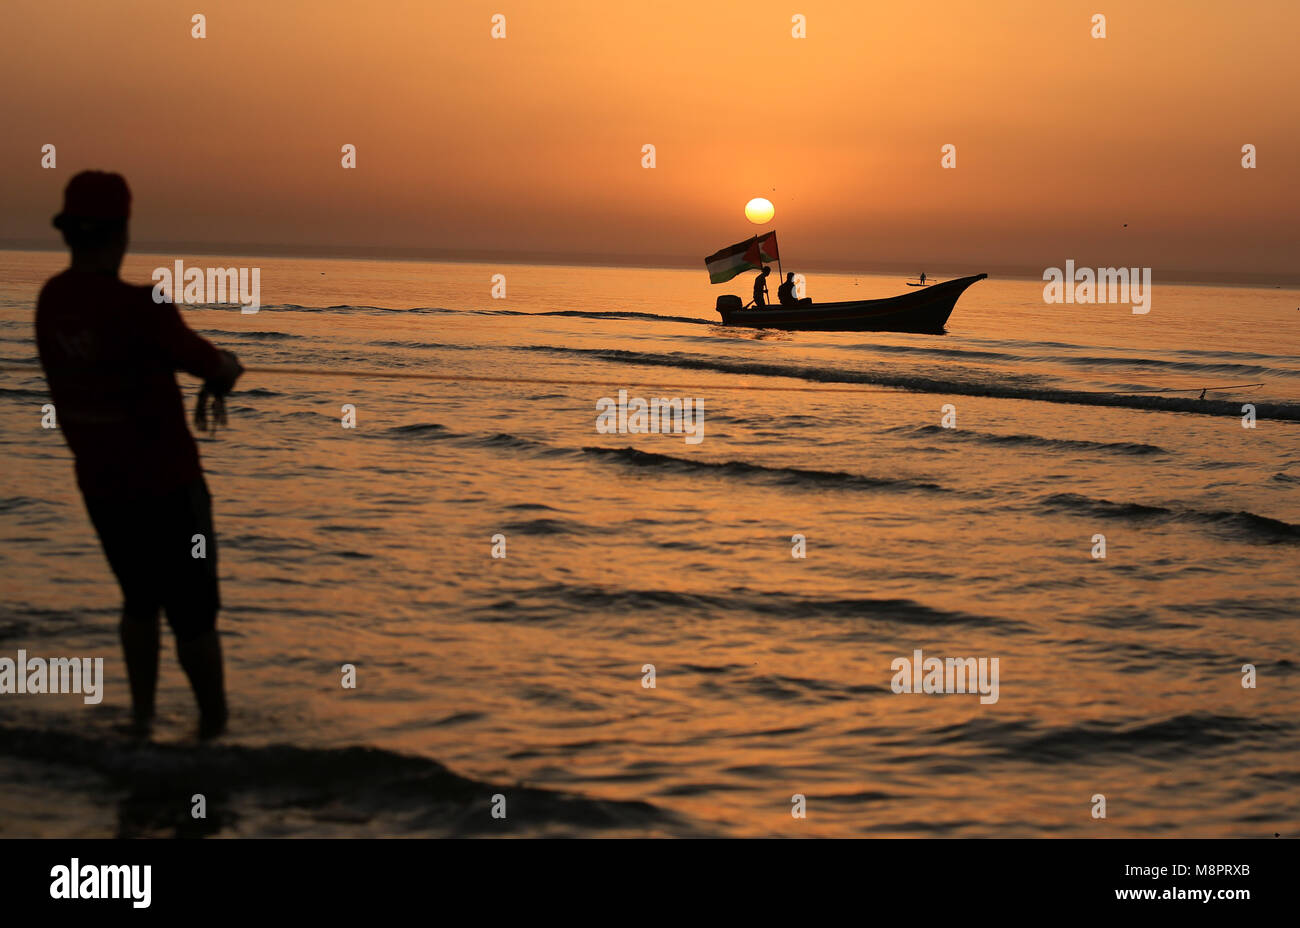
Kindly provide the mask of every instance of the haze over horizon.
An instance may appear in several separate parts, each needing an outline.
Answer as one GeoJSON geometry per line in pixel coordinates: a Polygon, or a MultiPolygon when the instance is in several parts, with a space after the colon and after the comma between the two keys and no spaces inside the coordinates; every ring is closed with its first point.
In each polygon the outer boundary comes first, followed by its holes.
{"type": "Polygon", "coordinates": [[[1107,3],[1107,38],[1091,37],[1092,6],[999,0],[976,7],[950,0],[871,10],[828,2],[792,6],[767,0],[704,7],[670,0],[651,11],[535,1],[436,9],[417,3],[206,3],[207,39],[192,39],[189,9],[160,14],[142,3],[107,8],[82,0],[49,6],[21,0],[10,4],[0,72],[11,91],[0,105],[11,131],[0,147],[4,197],[0,244],[59,248],[50,220],[68,178],[86,167],[122,172],[135,192],[132,239],[142,247],[175,244],[370,256],[620,258],[675,265],[765,229],[777,228],[787,265],[810,268],[956,267],[1151,266],[1156,275],[1295,279],[1300,242],[1300,67],[1290,46],[1300,24],[1300,7],[1282,0],[1244,4],[1227,20],[1202,3],[1107,3]],[[742,206],[755,195],[774,201],[776,219],[762,228],[745,221],[742,206]],[[58,168],[40,168],[41,145],[57,145],[58,168]],[[357,146],[357,169],[340,168],[342,145],[357,146]],[[507,38],[491,38],[491,16],[507,16],[507,38]],[[791,15],[807,18],[807,39],[791,38],[791,15]],[[1258,168],[1242,169],[1241,147],[1256,145],[1258,168]],[[939,167],[944,144],[956,145],[957,168],[939,167]],[[656,145],[656,168],[642,168],[642,145],[656,145]]]}

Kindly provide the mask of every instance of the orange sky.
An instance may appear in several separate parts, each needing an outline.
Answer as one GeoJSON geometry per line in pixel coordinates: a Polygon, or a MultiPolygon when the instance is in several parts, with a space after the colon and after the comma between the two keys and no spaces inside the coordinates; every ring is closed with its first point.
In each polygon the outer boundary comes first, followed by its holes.
{"type": "Polygon", "coordinates": [[[600,255],[693,260],[752,233],[742,207],[752,195],[773,199],[786,269],[896,264],[937,273],[965,266],[1142,265],[1169,276],[1178,271],[1300,274],[1300,4],[1293,0],[1088,0],[941,0],[887,4],[854,0],[670,0],[633,4],[536,0],[301,0],[201,0],[189,6],[160,0],[6,0],[0,51],[4,135],[0,142],[0,240],[13,244],[59,243],[48,223],[70,174],[88,166],[125,172],[136,195],[136,241],[423,251],[467,255],[600,255]],[[190,38],[191,13],[208,15],[208,39],[190,38]],[[40,146],[58,145],[58,169],[40,169],[40,146]],[[340,145],[358,146],[358,170],[340,168],[340,145]],[[940,169],[940,145],[957,145],[957,169],[940,169]],[[490,16],[507,16],[507,39],[490,39],[490,16]],[[1258,146],[1258,169],[1239,166],[1244,143],[1258,146]],[[793,13],[807,16],[808,39],[790,38],[793,13]],[[1091,15],[1106,13],[1108,38],[1091,38],[1091,15]],[[641,168],[642,144],[657,145],[658,168],[641,168]]]}

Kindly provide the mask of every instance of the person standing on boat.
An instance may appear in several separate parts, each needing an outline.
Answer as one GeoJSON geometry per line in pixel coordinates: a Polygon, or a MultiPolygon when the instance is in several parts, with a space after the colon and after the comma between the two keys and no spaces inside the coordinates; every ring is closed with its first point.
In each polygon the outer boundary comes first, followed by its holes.
{"type": "Polygon", "coordinates": [[[923,270],[920,275],[919,280],[921,285],[925,285],[926,279],[926,275],[923,270]]]}
{"type": "Polygon", "coordinates": [[[770,274],[771,270],[770,266],[764,265],[760,274],[756,276],[753,287],[753,302],[757,308],[761,308],[766,305],[768,293],[767,282],[767,278],[770,274]]]}

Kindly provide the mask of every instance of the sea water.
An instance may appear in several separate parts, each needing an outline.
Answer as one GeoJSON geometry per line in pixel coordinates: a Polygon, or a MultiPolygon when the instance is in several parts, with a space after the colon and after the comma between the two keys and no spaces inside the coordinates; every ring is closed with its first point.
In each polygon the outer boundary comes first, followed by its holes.
{"type": "MultiPolygon", "coordinates": [[[[987,279],[962,295],[945,335],[780,332],[719,327],[714,298],[750,284],[710,286],[702,268],[679,270],[182,256],[187,264],[260,267],[262,306],[186,306],[189,324],[251,367],[298,367],[318,374],[247,373],[229,403],[229,428],[199,443],[215,505],[232,732],[214,746],[193,746],[194,702],[165,644],[154,741],[138,745],[116,731],[130,702],[116,632],[119,595],[80,500],[62,435],[40,426],[48,395],[34,357],[32,306],[42,281],[67,263],[60,253],[0,253],[0,592],[0,652],[104,658],[103,703],[50,694],[0,695],[0,832],[10,835],[157,834],[1270,835],[1300,826],[1296,579],[1300,549],[1300,295],[1294,290],[1153,283],[1150,314],[1121,305],[1046,304],[1041,280],[987,279]],[[597,428],[600,399],[628,397],[703,400],[702,442],[663,432],[597,428]],[[998,700],[939,687],[895,692],[893,662],[916,654],[998,663],[998,700]],[[328,376],[331,371],[428,372],[446,380],[328,376]],[[207,819],[192,818],[193,793],[207,796],[207,819]]],[[[807,273],[808,295],[822,301],[905,293],[902,278],[807,273]]],[[[123,276],[143,284],[178,255],[130,255],[123,276]]],[[[181,374],[191,411],[196,382],[181,374]]]]}

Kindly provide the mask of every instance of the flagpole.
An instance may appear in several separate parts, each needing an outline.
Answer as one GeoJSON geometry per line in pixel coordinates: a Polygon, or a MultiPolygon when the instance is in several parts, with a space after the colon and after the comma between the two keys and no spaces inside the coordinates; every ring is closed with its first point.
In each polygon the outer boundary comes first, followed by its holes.
{"type": "MultiPolygon", "coordinates": [[[[781,274],[781,252],[776,252],[776,273],[781,274]]],[[[763,246],[758,246],[758,261],[759,265],[763,265],[763,246]]],[[[767,292],[767,299],[772,299],[772,291],[768,289],[765,282],[762,289],[767,292]]]]}
{"type": "MultiPolygon", "coordinates": [[[[778,247],[778,274],[780,282],[783,283],[784,281],[784,276],[779,255],[779,245],[778,247]]],[[[773,234],[774,236],[774,229],[773,234]]]]}

